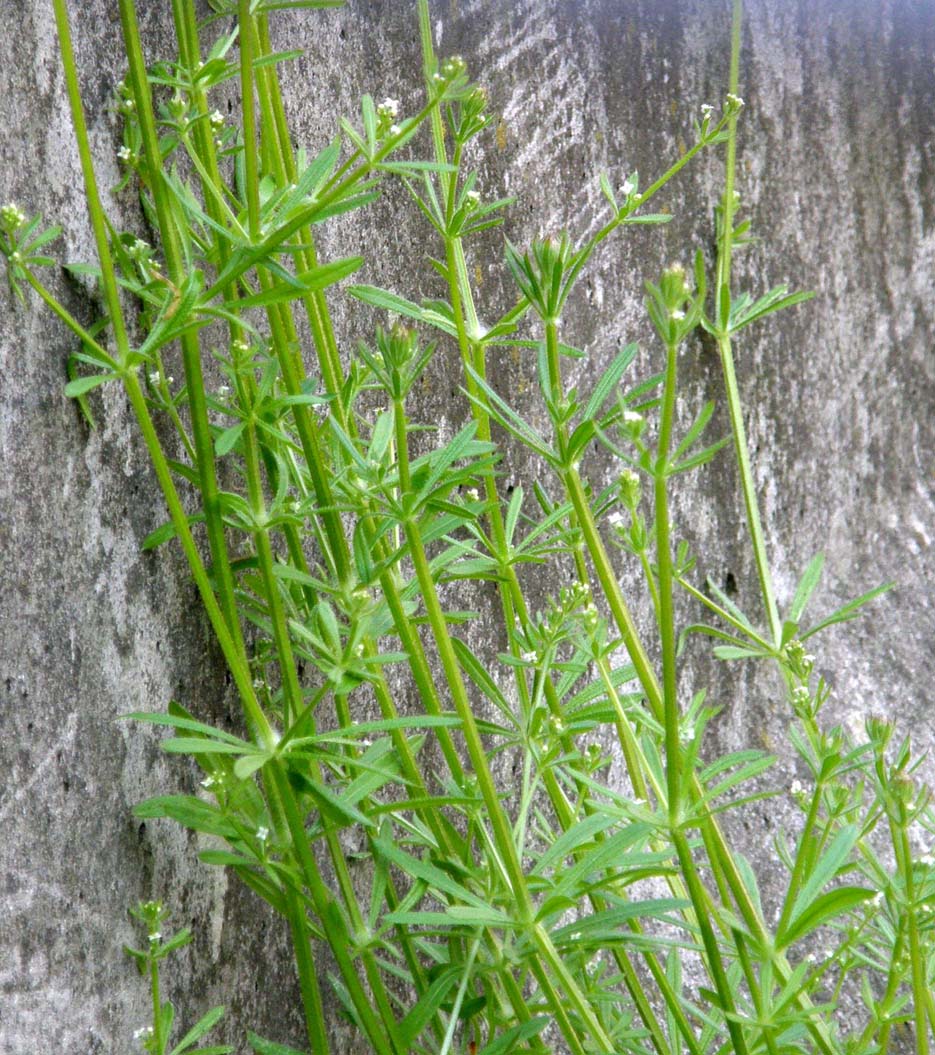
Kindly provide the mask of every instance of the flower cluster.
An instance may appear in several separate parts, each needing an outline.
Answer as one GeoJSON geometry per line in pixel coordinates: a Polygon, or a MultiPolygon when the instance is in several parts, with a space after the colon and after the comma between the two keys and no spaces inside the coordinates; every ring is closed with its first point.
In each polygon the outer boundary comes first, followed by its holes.
{"type": "Polygon", "coordinates": [[[0,225],[6,233],[12,234],[25,224],[27,219],[25,213],[14,203],[9,203],[0,209],[0,225]]]}

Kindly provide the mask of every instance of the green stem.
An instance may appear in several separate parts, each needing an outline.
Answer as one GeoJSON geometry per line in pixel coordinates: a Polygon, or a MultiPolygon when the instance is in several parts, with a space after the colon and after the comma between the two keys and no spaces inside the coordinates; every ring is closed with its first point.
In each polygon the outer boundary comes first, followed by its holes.
{"type": "Polygon", "coordinates": [[[819,778],[814,789],[809,809],[798,844],[798,850],[785,896],[779,921],[776,930],[777,934],[782,934],[790,921],[791,913],[800,889],[809,872],[816,856],[814,846],[816,841],[815,830],[818,820],[818,814],[823,791],[823,781],[819,778]]]}
{"type": "Polygon", "coordinates": [[[749,534],[754,555],[760,587],[774,648],[778,648],[781,640],[782,626],[774,591],[751,466],[740,397],[734,366],[730,335],[723,334],[718,337],[718,347],[721,359],[734,449],[740,477],[749,534]]]}
{"type": "MultiPolygon", "coordinates": [[[[753,550],[762,597],[774,645],[778,648],[781,638],[781,623],[774,591],[751,466],[740,397],[733,360],[731,336],[728,330],[718,333],[717,340],[724,378],[734,449],[741,481],[749,534],[753,550]]],[[[716,310],[719,315],[722,298],[729,295],[733,246],[733,229],[735,206],[735,182],[738,114],[735,109],[729,119],[724,193],[721,218],[721,228],[718,251],[716,291],[716,310]]],[[[730,93],[737,96],[739,88],[739,60],[741,37],[742,0],[734,0],[733,6],[730,81],[730,93]]]]}
{"type": "Polygon", "coordinates": [[[677,693],[676,648],[677,641],[673,605],[673,578],[668,497],[668,477],[670,449],[674,419],[678,345],[674,342],[666,347],[666,373],[657,449],[654,468],[654,495],[658,581],[659,623],[663,673],[663,697],[668,807],[670,823],[674,826],[681,824],[682,752],[680,737],[680,717],[677,693]]]}
{"type": "MultiPolygon", "coordinates": [[[[213,441],[208,416],[198,336],[190,330],[180,337],[199,480],[211,557],[221,605],[230,633],[239,652],[246,655],[235,597],[235,584],[230,566],[215,466],[213,441]]],[[[140,126],[147,172],[156,212],[169,280],[176,289],[182,288],[185,271],[171,201],[165,185],[160,145],[153,112],[150,88],[139,33],[134,0],[119,0],[120,16],[138,120],[140,126]]]]}
{"type": "Polygon", "coordinates": [[[329,1055],[329,1045],[325,1022],[325,1014],[306,919],[306,911],[300,895],[288,884],[284,884],[286,910],[302,1001],[306,1032],[308,1036],[312,1055],[329,1055]]]}
{"type": "Polygon", "coordinates": [[[161,1055],[166,1050],[169,1038],[164,1035],[163,1030],[162,1001],[161,1002],[159,961],[152,954],[149,959],[150,973],[150,996],[152,1009],[153,1029],[153,1049],[161,1055]]]}
{"type": "Polygon", "coordinates": [[[304,709],[303,693],[298,680],[295,661],[279,584],[275,574],[275,563],[269,533],[263,526],[267,519],[260,469],[255,423],[251,419],[243,433],[247,486],[253,519],[258,528],[252,533],[274,641],[283,688],[283,720],[286,727],[290,726],[304,709]]]}
{"type": "Polygon", "coordinates": [[[98,189],[80,92],[68,19],[66,0],[52,0],[71,114],[85,187],[85,195],[101,269],[103,290],[121,366],[125,368],[131,350],[119,298],[119,291],[110,250],[107,224],[98,189]]]}
{"type": "Polygon", "coordinates": [[[157,435],[136,375],[131,374],[123,381],[172,520],[207,613],[241,698],[246,718],[260,745],[271,750],[278,739],[257,700],[249,667],[242,653],[234,643],[203,564],[188,523],[188,519],[173,481],[171,471],[157,435]]]}
{"type": "Polygon", "coordinates": [[[927,1001],[931,998],[926,976],[927,968],[920,935],[913,860],[908,833],[909,822],[906,804],[901,798],[897,806],[898,813],[891,823],[897,867],[902,876],[905,887],[907,928],[909,945],[916,1055],[928,1055],[930,1049],[928,1028],[927,1001]]]}
{"type": "MultiPolygon", "coordinates": [[[[410,514],[403,525],[426,611],[455,710],[459,717],[468,755],[490,820],[497,852],[516,910],[516,917],[523,927],[531,930],[540,956],[554,977],[558,979],[566,998],[570,1000],[591,1035],[604,1050],[610,1050],[611,1042],[543,928],[533,923],[534,911],[513,837],[511,826],[500,801],[451,640],[416,520],[410,514]]],[[[393,403],[401,489],[405,495],[411,492],[405,413],[400,399],[393,403]]],[[[554,997],[549,1003],[569,1044],[576,1053],[583,1054],[580,1038],[567,1016],[561,998],[554,997]]],[[[536,957],[533,969],[546,995],[552,992],[544,967],[536,957]]]]}
{"type": "Polygon", "coordinates": [[[79,337],[81,341],[94,351],[96,356],[109,367],[116,372],[121,371],[121,364],[107,353],[105,349],[96,341],[35,276],[29,268],[22,268],[23,272],[29,285],[60,320],[79,337]]]}
{"type": "Polygon", "coordinates": [[[371,998],[366,992],[355,969],[350,951],[354,944],[354,936],[350,934],[333,898],[325,885],[311,851],[303,822],[292,794],[287,775],[281,763],[274,764],[274,784],[282,805],[299,866],[306,886],[356,1012],[376,1055],[403,1055],[401,1049],[394,1048],[387,1036],[388,1023],[381,1022],[373,1010],[371,998]]]}

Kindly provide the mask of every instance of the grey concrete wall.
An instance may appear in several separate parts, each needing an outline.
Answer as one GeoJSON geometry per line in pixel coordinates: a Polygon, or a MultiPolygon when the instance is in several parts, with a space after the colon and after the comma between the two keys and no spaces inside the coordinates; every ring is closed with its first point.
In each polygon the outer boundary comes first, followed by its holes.
{"type": "MultiPolygon", "coordinates": [[[[157,489],[120,393],[109,387],[94,403],[100,427],[91,433],[62,393],[69,339],[32,298],[25,309],[0,289],[0,1051],[14,1055],[131,1052],[133,1028],[145,1022],[145,992],[119,948],[134,937],[125,909],[140,897],[162,896],[199,937],[177,960],[168,985],[186,1020],[216,1001],[232,1007],[232,1037],[249,1026],[285,1041],[301,1039],[284,936],[256,899],[196,861],[197,844],[169,825],[135,823],[130,807],[146,794],[193,786],[193,772],[158,755],[155,736],[113,720],[126,710],[161,709],[172,695],[209,720],[226,721],[232,700],[180,555],[170,547],[142,556],[139,543],[164,517],[157,489]]],[[[899,585],[864,621],[828,635],[818,661],[836,687],[835,715],[854,720],[871,711],[891,714],[923,749],[932,746],[933,500],[935,376],[935,11],[916,0],[750,0],[744,31],[741,192],[762,241],[736,266],[739,282],[758,290],[782,281],[818,291],[815,302],[743,336],[737,358],[771,555],[782,599],[816,549],[828,553],[828,574],[818,602],[828,607],[887,578],[899,585]]],[[[518,195],[506,231],[520,245],[540,231],[593,229],[602,208],[595,175],[604,168],[617,183],[634,166],[648,179],[678,154],[701,102],[719,103],[726,82],[728,11],[713,0],[473,0],[434,5],[441,53],[463,52],[502,118],[480,168],[483,193],[518,195]]],[[[67,259],[91,259],[91,243],[48,4],[41,0],[0,0],[0,195],[63,225],[67,259]]],[[[308,50],[284,75],[298,140],[316,150],[360,92],[398,95],[410,111],[418,99],[418,37],[411,5],[390,0],[280,18],[280,42],[308,50]]],[[[663,197],[676,219],[668,228],[624,233],[597,258],[569,315],[565,336],[601,362],[624,340],[648,335],[640,309],[642,280],[699,245],[710,252],[711,207],[721,169],[713,154],[690,167],[663,197]]],[[[701,572],[737,590],[738,603],[756,607],[755,571],[743,545],[734,468],[726,455],[693,479],[677,501],[678,525],[699,552],[701,572]]],[[[413,295],[433,289],[423,263],[426,230],[392,191],[367,217],[333,225],[326,248],[370,245],[368,280],[413,295]]],[[[94,146],[105,185],[115,181],[115,122],[107,105],[121,69],[115,4],[88,0],[71,5],[94,146]]],[[[726,706],[717,733],[721,745],[780,745],[787,717],[777,687],[747,670],[712,666],[696,648],[686,677],[726,706]]],[[[701,343],[684,359],[685,409],[721,394],[717,356],[701,343]]],[[[421,413],[452,426],[467,413],[449,397],[456,386],[449,350],[439,362],[421,413]]],[[[476,256],[488,318],[505,300],[498,235],[476,256]]],[[[494,384],[514,394],[530,391],[531,362],[506,356],[491,367],[494,384]]],[[[167,56],[168,5],[143,3],[151,58],[167,56]]],[[[92,320],[95,306],[60,273],[50,282],[80,319],[92,320]]],[[[778,819],[774,813],[746,818],[747,846],[763,847],[778,819]]],[[[335,309],[345,338],[365,335],[352,305],[335,309]]],[[[132,198],[111,203],[121,223],[134,222],[132,198]]],[[[519,480],[532,469],[520,458],[512,471],[519,480]]],[[[595,463],[596,482],[611,470],[595,463]]]]}

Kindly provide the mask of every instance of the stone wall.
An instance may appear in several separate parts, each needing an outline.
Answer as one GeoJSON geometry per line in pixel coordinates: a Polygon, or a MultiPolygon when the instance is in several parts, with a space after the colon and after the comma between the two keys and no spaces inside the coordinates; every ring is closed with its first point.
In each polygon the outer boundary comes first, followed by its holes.
{"type": "MultiPolygon", "coordinates": [[[[285,935],[256,899],[196,861],[197,843],[171,825],[134,821],[132,804],[158,791],[193,787],[194,773],[159,754],[156,735],[115,719],[129,710],[160,710],[172,696],[208,720],[225,720],[233,701],[181,556],[172,546],[143,555],[139,543],[166,515],[122,394],[109,386],[91,399],[99,426],[92,432],[62,391],[70,339],[33,296],[24,307],[0,289],[0,1050],[13,1055],[131,1052],[133,1029],[146,1021],[146,992],[120,948],[136,937],[125,912],[141,897],[162,896],[198,940],[175,960],[167,986],[186,1022],[215,1002],[229,1004],[233,1037],[247,1028],[297,1044],[301,1038],[285,935]]],[[[742,336],[737,361],[771,557],[781,600],[815,551],[827,553],[827,573],[817,603],[828,608],[887,579],[898,584],[865,619],[826,636],[818,664],[835,686],[835,717],[855,722],[871,711],[893,715],[922,751],[935,743],[930,701],[935,633],[932,550],[935,425],[935,17],[929,5],[907,0],[749,0],[744,29],[740,190],[760,241],[737,264],[738,283],[759,292],[781,282],[817,291],[816,300],[742,336]]],[[[729,11],[715,0],[448,0],[432,5],[440,54],[462,53],[500,115],[479,170],[484,196],[517,195],[505,232],[521,246],[539,232],[593,230],[602,211],[597,172],[618,183],[635,167],[647,183],[683,150],[702,102],[720,103],[727,78],[729,11]]],[[[39,0],[0,0],[0,196],[63,225],[65,258],[91,260],[92,246],[49,5],[39,0]]],[[[307,49],[283,74],[298,141],[317,151],[361,93],[398,96],[410,113],[419,100],[419,56],[414,4],[352,1],[344,10],[285,14],[276,21],[279,44],[307,49]]],[[[621,342],[649,336],[641,309],[642,283],[675,257],[687,263],[696,245],[711,253],[712,207],[722,164],[712,152],[691,166],[664,193],[660,205],[676,215],[670,226],[620,233],[596,259],[568,316],[564,337],[592,356],[577,372],[583,386],[621,342]]],[[[736,474],[727,454],[697,475],[677,499],[677,524],[699,554],[700,569],[756,611],[756,574],[743,542],[736,474]]],[[[415,297],[434,288],[424,262],[427,233],[402,194],[392,191],[364,218],[335,222],[324,242],[326,253],[368,246],[367,280],[415,297]]],[[[94,149],[104,186],[117,182],[112,89],[122,73],[115,3],[83,0],[70,4],[94,149]]],[[[786,719],[781,692],[749,669],[712,666],[699,645],[689,655],[686,678],[725,706],[716,734],[722,746],[781,746],[786,719]]],[[[451,428],[466,416],[447,349],[418,412],[451,428]]],[[[684,412],[722,392],[716,353],[699,342],[684,361],[684,412]]],[[[499,232],[472,256],[488,317],[506,302],[499,232]]],[[[536,413],[528,358],[506,356],[492,364],[492,382],[536,413]]],[[[169,4],[140,2],[151,59],[168,56],[169,4]]],[[[749,814],[739,834],[754,855],[784,818],[773,807],[749,814]]],[[[97,309],[81,286],[57,272],[49,280],[78,318],[91,322],[97,309]]],[[[356,341],[370,320],[340,300],[335,309],[342,337],[356,341]]],[[[121,225],[137,223],[132,195],[111,202],[121,225]]],[[[519,481],[533,470],[520,456],[508,471],[519,481]]],[[[594,464],[594,482],[609,479],[610,466],[594,464]]],[[[645,372],[655,351],[647,340],[639,368],[645,372]]]]}

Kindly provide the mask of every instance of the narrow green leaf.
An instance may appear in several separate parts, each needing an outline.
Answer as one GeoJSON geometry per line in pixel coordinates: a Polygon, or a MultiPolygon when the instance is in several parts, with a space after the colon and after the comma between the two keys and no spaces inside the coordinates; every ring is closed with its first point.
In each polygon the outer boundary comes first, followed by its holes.
{"type": "Polygon", "coordinates": [[[217,438],[215,442],[215,449],[217,457],[222,457],[231,451],[236,445],[246,427],[246,421],[241,421],[224,430],[217,438]]]}
{"type": "Polygon", "coordinates": [[[843,916],[875,895],[874,889],[852,886],[843,886],[832,890],[818,897],[789,924],[782,937],[782,947],[788,946],[802,939],[816,929],[836,917],[843,916]]]}
{"type": "Polygon", "coordinates": [[[727,331],[729,324],[731,308],[731,296],[729,287],[725,284],[720,287],[718,298],[718,326],[721,331],[727,331]]]}
{"type": "Polygon", "coordinates": [[[806,632],[800,635],[800,639],[803,641],[831,625],[852,620],[856,618],[861,608],[875,598],[895,587],[895,582],[889,582],[881,585],[869,591],[852,601],[842,606],[806,632]]]}
{"type": "Polygon", "coordinates": [[[187,717],[174,714],[168,714],[157,712],[132,712],[118,716],[120,720],[131,720],[196,732],[209,739],[223,741],[244,751],[253,751],[255,746],[225,731],[187,717]]]}
{"type": "Polygon", "coordinates": [[[459,972],[456,966],[449,966],[441,971],[426,991],[399,1024],[399,1033],[404,1043],[409,1047],[413,1047],[418,1037],[443,1004],[448,993],[459,977],[459,972]]]}
{"type": "Polygon", "coordinates": [[[252,1032],[248,1032],[247,1038],[254,1052],[258,1055],[306,1055],[308,1054],[288,1046],[265,1039],[252,1032]]]}
{"type": "Polygon", "coordinates": [[[241,310],[253,307],[265,307],[300,297],[323,289],[342,280],[360,268],[363,263],[363,257],[356,256],[341,259],[306,271],[294,276],[290,276],[291,280],[274,284],[270,288],[232,302],[227,307],[241,310]]]}
{"type": "Polygon", "coordinates": [[[799,623],[807,603],[818,584],[821,577],[825,559],[823,553],[817,553],[811,561],[802,576],[797,586],[788,614],[788,621],[795,623],[799,623]]]}
{"type": "Polygon", "coordinates": [[[234,775],[241,780],[245,780],[276,756],[271,752],[257,752],[257,753],[244,756],[238,759],[233,768],[234,775]]]}
{"type": "MultiPolygon", "coordinates": [[[[215,1026],[225,1013],[225,1006],[217,1006],[209,1011],[189,1030],[172,1050],[169,1055],[181,1055],[215,1026]]],[[[233,1050],[229,1047],[222,1050],[228,1051],[233,1050]]]]}
{"type": "Polygon", "coordinates": [[[134,816],[143,819],[166,817],[173,820],[187,828],[230,840],[238,837],[238,831],[224,816],[218,808],[192,796],[177,795],[151,797],[135,806],[133,812],[134,816]]]}
{"type": "Polygon", "coordinates": [[[514,411],[471,367],[467,366],[467,371],[483,394],[485,398],[479,398],[466,391],[464,392],[472,402],[488,413],[504,428],[526,446],[537,453],[553,466],[558,465],[559,461],[557,454],[545,441],[538,432],[514,411]]]}
{"type": "Polygon", "coordinates": [[[348,796],[337,794],[330,788],[318,781],[305,777],[304,786],[313,796],[317,800],[320,810],[339,822],[342,827],[357,824],[369,830],[375,826],[374,820],[360,811],[348,800],[348,796]]]}
{"type": "Polygon", "coordinates": [[[548,1016],[537,1016],[507,1030],[500,1034],[492,1041],[481,1049],[478,1055],[513,1055],[520,1050],[519,1045],[536,1036],[548,1025],[550,1020],[548,1016]]]}
{"type": "Polygon", "coordinates": [[[446,911],[446,915],[455,922],[483,928],[489,927],[498,928],[508,927],[512,925],[512,921],[507,916],[490,906],[483,907],[464,905],[452,905],[446,911]]]}
{"type": "Polygon", "coordinates": [[[777,934],[777,948],[784,948],[790,941],[789,935],[797,932],[801,929],[802,921],[808,919],[806,914],[824,887],[833,880],[847,860],[859,836],[859,828],[851,823],[841,828],[799,891],[790,914],[790,921],[785,930],[777,934]]]}
{"type": "Polygon", "coordinates": [[[82,396],[86,393],[109,381],[117,379],[117,375],[110,373],[102,374],[79,377],[67,383],[64,389],[65,395],[70,398],[77,398],[82,396]]]}
{"type": "MultiPolygon", "coordinates": [[[[242,747],[232,744],[204,738],[194,738],[174,737],[162,741],[160,745],[162,749],[168,753],[191,754],[207,754],[211,753],[224,754],[244,754],[242,747]]],[[[255,750],[251,745],[248,749],[251,753],[255,750]]]]}
{"type": "Polygon", "coordinates": [[[373,849],[382,855],[391,863],[413,878],[424,881],[430,888],[447,895],[457,901],[483,909],[489,908],[486,901],[459,884],[447,874],[427,861],[421,860],[405,853],[392,843],[380,837],[373,841],[373,849]]]}
{"type": "Polygon", "coordinates": [[[622,925],[638,918],[656,919],[674,925],[683,925],[675,914],[690,906],[690,902],[684,899],[668,898],[658,898],[634,901],[621,906],[588,915],[553,932],[552,937],[556,945],[560,947],[566,944],[572,947],[585,940],[602,943],[614,940],[625,940],[625,935],[620,929],[622,925]]]}
{"type": "Polygon", "coordinates": [[[568,827],[548,848],[537,860],[532,870],[532,875],[543,875],[547,869],[557,864],[583,847],[589,845],[593,845],[594,837],[616,823],[616,818],[607,814],[594,813],[568,827]]]}
{"type": "Polygon", "coordinates": [[[388,291],[376,287],[364,285],[354,285],[347,288],[348,294],[363,302],[379,309],[403,315],[434,326],[450,336],[457,336],[456,326],[437,313],[429,310],[388,291]]]}
{"type": "Polygon", "coordinates": [[[253,66],[257,69],[262,68],[301,57],[304,53],[301,48],[292,50],[269,54],[258,57],[253,62],[253,66]]]}

